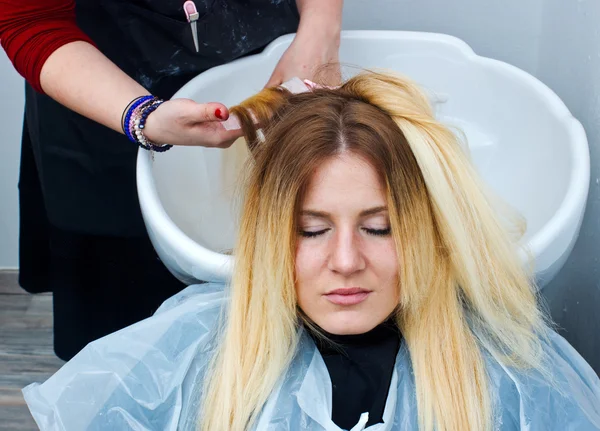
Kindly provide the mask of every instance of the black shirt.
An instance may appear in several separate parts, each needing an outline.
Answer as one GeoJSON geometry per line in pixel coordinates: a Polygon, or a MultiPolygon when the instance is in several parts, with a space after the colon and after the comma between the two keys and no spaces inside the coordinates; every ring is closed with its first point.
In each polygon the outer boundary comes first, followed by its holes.
{"type": "Polygon", "coordinates": [[[400,344],[400,333],[394,322],[390,319],[366,333],[355,335],[336,335],[323,332],[327,339],[323,340],[309,330],[324,360],[332,382],[332,421],[342,429],[350,429],[358,423],[361,413],[368,412],[369,416],[367,426],[383,422],[383,414],[395,363],[400,344]]]}

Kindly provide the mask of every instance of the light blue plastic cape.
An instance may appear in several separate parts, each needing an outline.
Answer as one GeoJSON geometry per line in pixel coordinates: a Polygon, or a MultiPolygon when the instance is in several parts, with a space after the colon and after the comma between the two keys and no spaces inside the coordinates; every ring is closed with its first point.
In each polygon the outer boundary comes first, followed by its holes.
{"type": "MultiPolygon", "coordinates": [[[[193,285],[166,301],[152,317],[91,343],[43,384],[32,383],[23,390],[26,401],[39,427],[43,430],[161,430],[194,430],[198,417],[200,393],[207,363],[215,350],[215,334],[226,297],[224,286],[216,284],[193,285]]],[[[548,350],[558,390],[552,388],[536,373],[525,375],[488,359],[488,367],[495,404],[497,430],[575,430],[579,431],[600,430],[600,381],[591,368],[563,338],[553,332],[548,350]]],[[[291,366],[264,407],[254,428],[258,430],[341,430],[331,420],[332,396],[330,379],[324,362],[308,335],[303,334],[301,344],[291,366]]],[[[417,430],[417,422],[414,381],[407,349],[403,344],[399,350],[383,418],[385,423],[369,426],[370,431],[417,430]]],[[[365,412],[352,431],[363,430],[368,418],[365,412]]]]}

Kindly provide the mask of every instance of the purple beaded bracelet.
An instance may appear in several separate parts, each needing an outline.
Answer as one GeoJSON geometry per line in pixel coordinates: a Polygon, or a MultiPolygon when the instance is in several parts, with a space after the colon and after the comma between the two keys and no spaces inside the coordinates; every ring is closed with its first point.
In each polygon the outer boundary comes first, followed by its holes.
{"type": "Polygon", "coordinates": [[[128,127],[129,129],[129,134],[134,138],[134,142],[138,144],[142,148],[148,150],[152,150],[152,148],[147,140],[143,134],[142,131],[137,129],[141,118],[141,112],[145,107],[157,102],[154,100],[150,100],[136,108],[132,114],[130,120],[128,127]]]}
{"type": "Polygon", "coordinates": [[[137,142],[131,134],[129,129],[127,126],[130,122],[132,114],[136,109],[138,107],[148,100],[154,99],[154,96],[149,95],[147,96],[143,96],[136,99],[131,103],[128,109],[126,109],[125,119],[122,125],[123,130],[126,135],[132,142],[137,143],[137,142]]]}
{"type": "Polygon", "coordinates": [[[143,131],[148,116],[161,105],[164,101],[153,96],[145,96],[135,99],[127,110],[123,124],[123,129],[127,137],[142,148],[148,150],[158,152],[162,152],[166,151],[172,147],[172,145],[158,145],[150,141],[144,136],[143,131]]]}
{"type": "Polygon", "coordinates": [[[158,145],[150,141],[144,136],[143,131],[145,127],[145,122],[149,114],[164,102],[158,99],[154,99],[143,104],[133,113],[130,122],[130,132],[140,147],[144,149],[158,152],[162,152],[166,151],[172,147],[172,145],[158,145]]]}

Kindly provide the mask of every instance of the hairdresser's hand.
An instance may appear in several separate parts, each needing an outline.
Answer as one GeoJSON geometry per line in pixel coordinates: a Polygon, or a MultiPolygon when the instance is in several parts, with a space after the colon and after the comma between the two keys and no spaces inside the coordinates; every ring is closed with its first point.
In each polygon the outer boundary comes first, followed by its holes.
{"type": "Polygon", "coordinates": [[[320,84],[331,85],[339,85],[341,80],[339,61],[339,55],[340,35],[337,15],[341,15],[341,4],[331,12],[320,6],[314,9],[307,8],[301,17],[301,22],[296,36],[276,66],[274,71],[268,82],[267,87],[276,86],[294,77],[315,80],[320,84]]]}
{"type": "Polygon", "coordinates": [[[243,135],[241,130],[226,130],[220,122],[229,118],[229,111],[223,104],[217,103],[200,104],[188,99],[173,99],[165,102],[156,109],[147,119],[144,131],[145,136],[153,142],[161,144],[223,148],[229,147],[235,140],[243,135]]]}

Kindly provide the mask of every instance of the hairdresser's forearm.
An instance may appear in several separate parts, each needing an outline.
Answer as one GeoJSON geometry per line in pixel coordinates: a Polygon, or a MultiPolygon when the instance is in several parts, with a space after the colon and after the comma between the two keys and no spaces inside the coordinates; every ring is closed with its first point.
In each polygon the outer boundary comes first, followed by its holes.
{"type": "Polygon", "coordinates": [[[41,86],[45,93],[60,103],[77,112],[114,130],[121,131],[121,116],[124,109],[131,100],[138,96],[148,94],[147,90],[122,71],[98,50],[87,42],[77,41],[64,45],[51,54],[42,67],[40,79],[41,86]]]}
{"type": "Polygon", "coordinates": [[[308,36],[310,35],[335,41],[339,43],[341,29],[343,0],[296,0],[300,16],[300,23],[298,29],[298,36],[308,36]]]}

